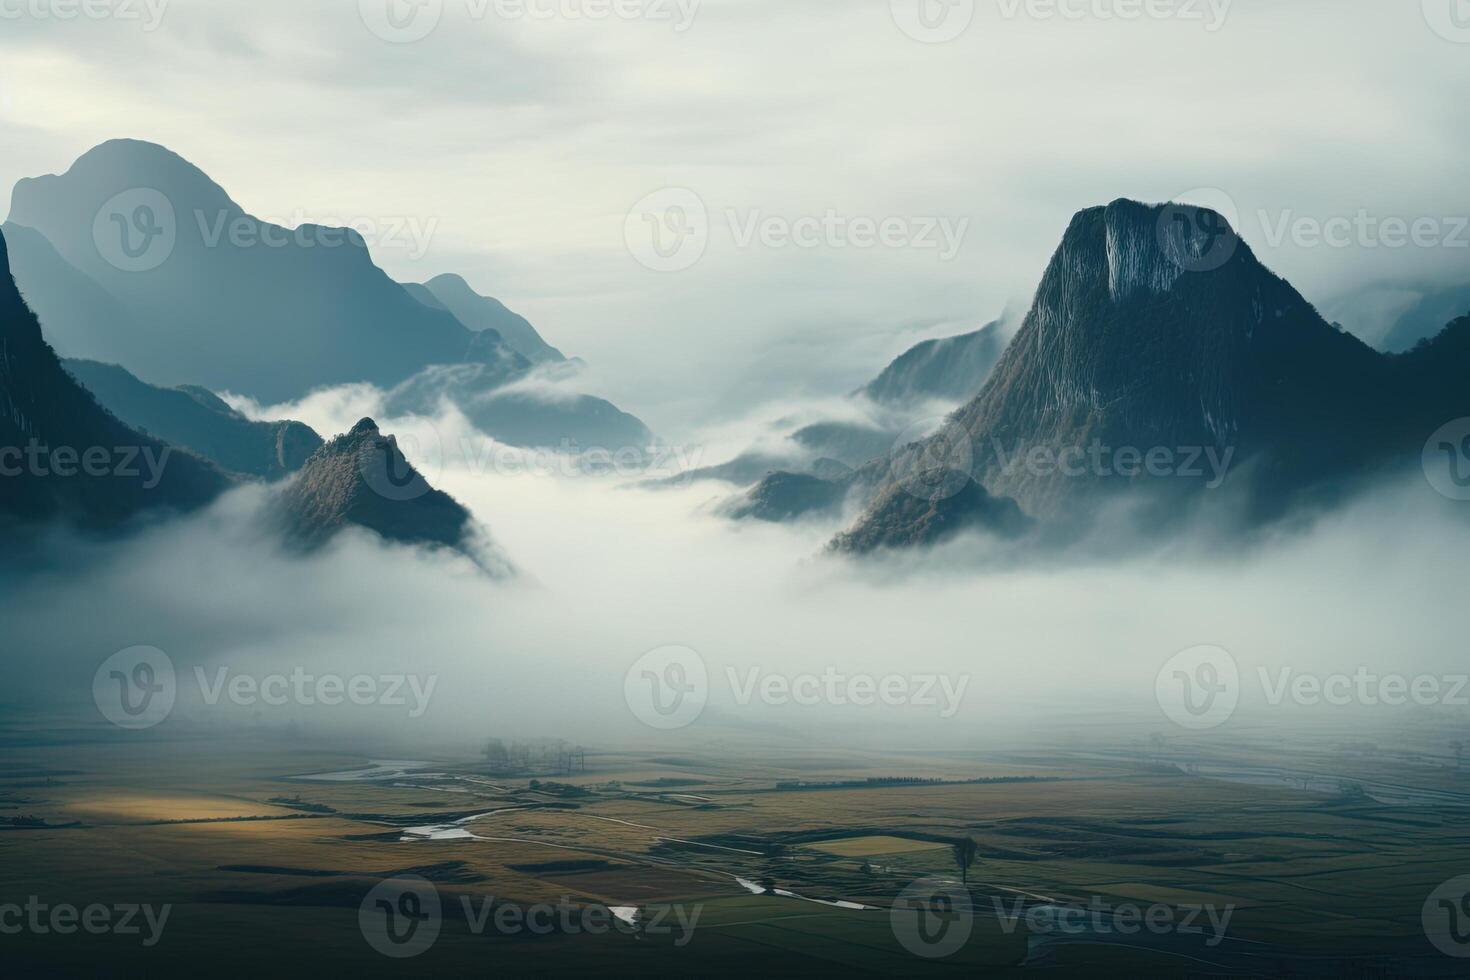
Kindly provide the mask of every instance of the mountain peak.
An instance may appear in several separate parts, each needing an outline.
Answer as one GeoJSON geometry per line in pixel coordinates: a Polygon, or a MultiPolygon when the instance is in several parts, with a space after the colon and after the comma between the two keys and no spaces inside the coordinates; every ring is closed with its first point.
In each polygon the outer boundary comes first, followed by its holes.
{"type": "Polygon", "coordinates": [[[97,145],[82,155],[61,175],[52,174],[18,181],[13,191],[10,220],[39,229],[47,227],[46,216],[57,208],[56,196],[71,197],[80,194],[88,199],[82,203],[94,211],[118,190],[149,189],[165,195],[179,213],[191,209],[237,213],[241,210],[222,187],[216,183],[199,167],[163,145],[135,139],[112,139],[97,145]]]}
{"type": "Polygon", "coordinates": [[[1158,295],[1170,292],[1185,274],[1216,272],[1237,258],[1250,259],[1250,253],[1225,216],[1209,208],[1176,202],[1149,204],[1122,197],[1105,206],[1089,208],[1076,213],[1065,234],[1056,258],[1067,257],[1073,272],[1105,271],[1109,297],[1115,304],[1139,295],[1158,295]]]}
{"type": "Polygon", "coordinates": [[[318,449],[279,494],[275,506],[289,539],[307,551],[321,547],[349,526],[365,529],[388,541],[460,552],[488,571],[499,573],[509,568],[468,510],[447,494],[432,487],[422,474],[405,458],[393,436],[384,436],[371,418],[363,418],[350,431],[318,449]]]}

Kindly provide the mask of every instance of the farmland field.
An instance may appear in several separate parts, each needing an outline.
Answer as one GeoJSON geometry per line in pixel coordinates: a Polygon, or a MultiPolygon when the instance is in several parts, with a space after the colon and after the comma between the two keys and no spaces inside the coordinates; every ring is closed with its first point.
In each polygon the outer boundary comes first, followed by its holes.
{"type": "MultiPolygon", "coordinates": [[[[585,770],[534,779],[491,773],[473,756],[406,759],[404,753],[357,753],[285,739],[123,738],[74,732],[50,738],[12,732],[0,784],[0,814],[21,818],[0,833],[5,902],[168,905],[170,914],[155,944],[124,936],[27,935],[2,940],[18,963],[82,964],[101,951],[127,973],[177,964],[231,936],[242,967],[311,944],[370,976],[393,966],[364,941],[358,915],[375,886],[407,877],[427,883],[442,909],[442,926],[422,964],[457,969],[489,953],[507,970],[531,956],[538,974],[572,973],[591,945],[613,975],[657,970],[661,962],[716,976],[732,953],[778,976],[814,970],[1003,974],[1024,964],[1064,966],[1106,975],[1120,961],[1114,917],[1152,911],[1162,926],[1129,940],[1131,969],[1147,959],[1156,975],[1186,974],[1204,961],[1225,970],[1286,961],[1307,974],[1387,957],[1431,976],[1450,967],[1423,935],[1419,910],[1434,887],[1470,862],[1470,790],[1452,769],[1397,771],[1386,758],[1343,756],[1330,741],[1297,744],[1294,756],[1316,770],[1407,783],[1465,803],[1383,804],[1358,789],[1332,794],[1193,775],[1190,762],[1205,750],[1188,744],[1139,753],[1121,732],[1115,747],[921,755],[802,750],[769,743],[734,760],[704,751],[675,759],[632,752],[589,755],[585,770]],[[935,957],[914,950],[899,920],[916,884],[964,896],[953,916],[968,928],[963,942],[935,957]],[[962,888],[949,843],[966,836],[978,842],[978,860],[962,888]],[[622,909],[640,925],[619,927],[608,909],[622,909]],[[1070,913],[1089,916],[1079,930],[1064,925],[1070,913]],[[911,771],[932,782],[890,783],[911,771]],[[550,925],[533,929],[535,909],[550,925]]],[[[1242,744],[1232,760],[1210,750],[1215,765],[1257,766],[1261,750],[1242,744]]]]}

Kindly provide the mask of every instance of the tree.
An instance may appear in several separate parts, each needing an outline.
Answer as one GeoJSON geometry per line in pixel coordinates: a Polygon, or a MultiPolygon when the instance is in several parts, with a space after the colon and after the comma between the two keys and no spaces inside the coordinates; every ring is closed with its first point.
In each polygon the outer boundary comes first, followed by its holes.
{"type": "Polygon", "coordinates": [[[955,863],[962,873],[962,882],[967,884],[968,871],[976,862],[978,855],[978,844],[973,838],[967,837],[955,842],[952,846],[952,851],[955,863]]]}

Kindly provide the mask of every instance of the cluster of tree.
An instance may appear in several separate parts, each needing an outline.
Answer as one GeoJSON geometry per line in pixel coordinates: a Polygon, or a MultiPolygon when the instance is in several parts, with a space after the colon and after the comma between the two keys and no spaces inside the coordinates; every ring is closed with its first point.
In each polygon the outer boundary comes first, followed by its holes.
{"type": "Polygon", "coordinates": [[[566,774],[586,770],[586,749],[578,745],[573,745],[561,739],[538,738],[534,739],[513,739],[508,742],[500,738],[489,738],[481,752],[491,770],[499,773],[520,773],[530,771],[546,771],[566,774]]]}

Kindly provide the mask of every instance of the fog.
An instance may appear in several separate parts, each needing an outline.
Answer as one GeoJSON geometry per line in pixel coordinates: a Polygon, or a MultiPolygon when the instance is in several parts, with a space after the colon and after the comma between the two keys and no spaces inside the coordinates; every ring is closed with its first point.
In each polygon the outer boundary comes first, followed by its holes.
{"type": "MultiPolygon", "coordinates": [[[[1010,301],[1023,307],[1073,212],[1118,198],[1227,200],[1253,250],[1319,305],[1374,282],[1462,283],[1464,234],[1426,246],[1386,247],[1354,237],[1344,248],[1274,232],[1297,219],[1447,220],[1470,214],[1460,170],[1467,151],[1466,46],[1436,32],[1420,3],[1373,0],[1234,0],[1220,24],[1199,16],[1124,19],[1107,13],[1136,3],[977,3],[973,25],[948,44],[920,43],[902,32],[885,0],[705,0],[688,30],[644,19],[470,16],[486,4],[446,2],[440,28],[417,43],[387,44],[367,29],[354,2],[318,5],[272,0],[245,5],[173,0],[154,30],[125,19],[9,19],[0,35],[0,185],[63,169],[94,144],[121,136],[160,141],[200,166],[250,212],[287,220],[363,221],[382,228],[404,218],[434,232],[424,240],[371,240],[375,260],[402,282],[454,271],[528,317],[554,345],[608,371],[604,395],[675,439],[682,421],[734,418],[773,396],[846,391],[913,340],[977,328],[1010,301]],[[968,221],[961,252],[946,262],[940,249],[742,246],[737,233],[754,215],[794,221],[834,212],[846,218],[968,221]],[[710,246],[694,267],[664,274],[639,265],[624,238],[633,203],[663,188],[690,188],[709,210],[710,246]]],[[[1372,338],[1393,313],[1357,308],[1331,314],[1372,338]]],[[[1203,13],[1217,7],[1192,1],[1162,8],[1203,13]]]]}
{"type": "MultiPolygon", "coordinates": [[[[1245,677],[1240,714],[1221,730],[1313,718],[1312,707],[1267,704],[1255,679],[1258,667],[1320,673],[1355,671],[1450,674],[1463,671],[1464,630],[1450,612],[1463,600],[1460,569],[1470,538],[1465,512],[1412,477],[1389,483],[1312,526],[1233,550],[1192,546],[1186,534],[1163,546],[999,562],[981,537],[960,538],[930,552],[854,562],[822,554],[838,523],[736,524],[716,516],[711,505],[732,491],[713,482],[644,490],[637,479],[536,472],[533,454],[462,452],[485,443],[456,416],[378,420],[435,483],[469,506],[521,573],[508,581],[489,577],[464,558],[384,545],[361,533],[344,534],[326,551],[304,558],[285,555],[260,522],[270,488],[240,488],[202,514],[146,530],[118,546],[56,536],[44,570],[9,569],[2,599],[11,707],[66,708],[77,724],[105,730],[89,701],[94,671],[117,650],[141,644],[167,652],[178,672],[178,703],[158,734],[243,728],[339,735],[381,751],[450,744],[471,752],[484,737],[560,737],[590,745],[687,746],[766,736],[816,745],[973,747],[1022,741],[1075,718],[1167,729],[1153,690],[1160,668],[1179,651],[1207,643],[1230,650],[1245,677]],[[672,645],[695,650],[709,670],[708,706],[687,728],[660,731],[641,722],[625,698],[625,677],[645,653],[672,645]],[[407,704],[269,704],[205,696],[227,679],[291,674],[299,666],[312,675],[407,676],[407,704]],[[768,703],[759,691],[768,677],[833,674],[931,683],[931,697],[900,704],[768,703]]],[[[379,392],[354,385],[283,407],[326,433],[342,431],[378,406],[379,392]]],[[[1386,725],[1405,722],[1417,708],[1357,708],[1386,725]]]]}

